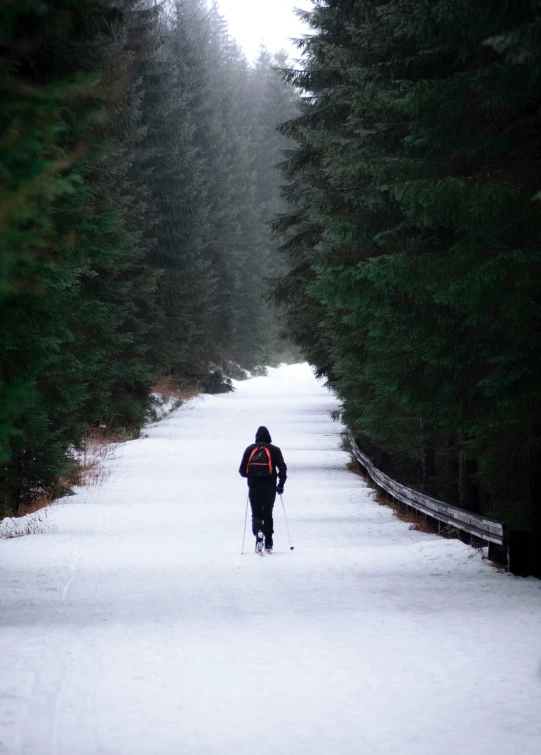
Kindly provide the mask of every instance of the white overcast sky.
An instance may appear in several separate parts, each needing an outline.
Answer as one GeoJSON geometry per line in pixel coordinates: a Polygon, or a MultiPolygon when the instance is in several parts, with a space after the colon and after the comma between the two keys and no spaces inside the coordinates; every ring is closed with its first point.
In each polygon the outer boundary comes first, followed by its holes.
{"type": "Polygon", "coordinates": [[[309,31],[294,14],[295,7],[309,10],[312,6],[311,0],[218,0],[221,13],[228,20],[231,36],[237,40],[243,48],[249,60],[253,61],[261,44],[265,44],[270,52],[276,52],[281,49],[286,49],[292,57],[299,57],[300,53],[289,43],[289,38],[299,37],[309,31]]]}

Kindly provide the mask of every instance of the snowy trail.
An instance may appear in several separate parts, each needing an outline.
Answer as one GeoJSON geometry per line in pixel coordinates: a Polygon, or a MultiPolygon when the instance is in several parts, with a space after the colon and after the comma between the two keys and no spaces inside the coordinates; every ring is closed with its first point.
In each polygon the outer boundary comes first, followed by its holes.
{"type": "Polygon", "coordinates": [[[304,365],[270,371],[270,376],[238,384],[235,394],[195,400],[147,432],[147,438],[124,445],[111,465],[111,479],[101,490],[87,490],[52,507],[50,532],[0,543],[0,754],[5,755],[275,755],[436,755],[538,755],[541,751],[541,582],[498,574],[463,544],[412,531],[376,502],[362,480],[346,470],[347,454],[340,450],[341,427],[328,416],[337,403],[304,365]],[[242,452],[259,424],[267,424],[290,469],[284,497],[296,550],[290,554],[280,506],[275,507],[276,553],[260,558],[251,553],[253,540],[247,532],[248,555],[240,556],[247,488],[237,472],[242,452]]]}

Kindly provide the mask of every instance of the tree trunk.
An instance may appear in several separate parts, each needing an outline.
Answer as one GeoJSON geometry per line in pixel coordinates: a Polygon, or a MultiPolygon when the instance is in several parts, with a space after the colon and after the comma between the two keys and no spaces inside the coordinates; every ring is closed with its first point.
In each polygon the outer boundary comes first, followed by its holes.
{"type": "Polygon", "coordinates": [[[470,510],[469,491],[469,474],[468,461],[465,457],[461,449],[462,447],[462,439],[460,439],[459,446],[458,469],[458,493],[459,507],[469,511],[470,510]]]}
{"type": "MultiPolygon", "coordinates": [[[[425,438],[423,432],[421,458],[422,471],[423,491],[428,495],[434,496],[437,494],[436,477],[435,456],[432,438],[425,438]]],[[[425,431],[425,423],[422,418],[419,420],[421,431],[425,431]]]]}
{"type": "MultiPolygon", "coordinates": [[[[455,505],[458,505],[458,487],[459,471],[458,454],[456,446],[456,437],[450,436],[447,440],[447,461],[445,475],[444,499],[455,505]]],[[[441,482],[440,484],[440,493],[441,491],[441,482]]]]}
{"type": "Polygon", "coordinates": [[[476,462],[467,458],[463,452],[463,444],[464,440],[461,435],[459,442],[459,458],[458,481],[459,505],[462,508],[473,513],[480,513],[479,496],[478,486],[473,482],[472,477],[476,470],[476,462]]]}
{"type": "Polygon", "coordinates": [[[528,519],[529,539],[528,570],[531,575],[541,578],[541,442],[541,422],[531,423],[529,430],[530,450],[528,462],[529,472],[528,501],[528,519]]]}

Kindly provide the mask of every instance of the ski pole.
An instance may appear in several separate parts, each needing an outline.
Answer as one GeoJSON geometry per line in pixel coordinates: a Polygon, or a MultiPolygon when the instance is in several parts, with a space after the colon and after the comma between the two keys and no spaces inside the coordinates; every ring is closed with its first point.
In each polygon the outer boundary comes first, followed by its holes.
{"type": "Polygon", "coordinates": [[[291,552],[292,551],[294,550],[294,546],[292,545],[288,521],[282,495],[280,495],[280,497],[284,514],[288,536],[288,539],[291,552]]]}
{"type": "Polygon", "coordinates": [[[243,541],[241,555],[244,555],[245,538],[246,534],[247,519],[248,511],[249,494],[248,493],[246,504],[245,522],[244,529],[243,541]]]}

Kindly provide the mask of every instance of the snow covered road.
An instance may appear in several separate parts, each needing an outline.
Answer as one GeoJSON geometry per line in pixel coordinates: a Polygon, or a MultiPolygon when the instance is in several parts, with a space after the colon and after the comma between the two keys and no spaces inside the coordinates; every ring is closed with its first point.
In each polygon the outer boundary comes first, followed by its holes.
{"type": "Polygon", "coordinates": [[[111,463],[111,479],[100,489],[84,489],[50,509],[48,532],[0,543],[0,754],[8,755],[344,755],[538,755],[541,751],[541,582],[498,574],[463,544],[412,531],[376,502],[361,479],[346,470],[347,454],[340,449],[342,427],[328,416],[337,403],[304,365],[271,370],[269,376],[237,384],[237,393],[194,400],[163,422],[147,430],[147,438],[123,445],[111,463]],[[290,469],[284,496],[296,551],[289,552],[281,508],[275,508],[275,554],[255,557],[251,535],[247,533],[248,555],[240,556],[247,490],[236,469],[259,424],[267,424],[290,469]]]}

